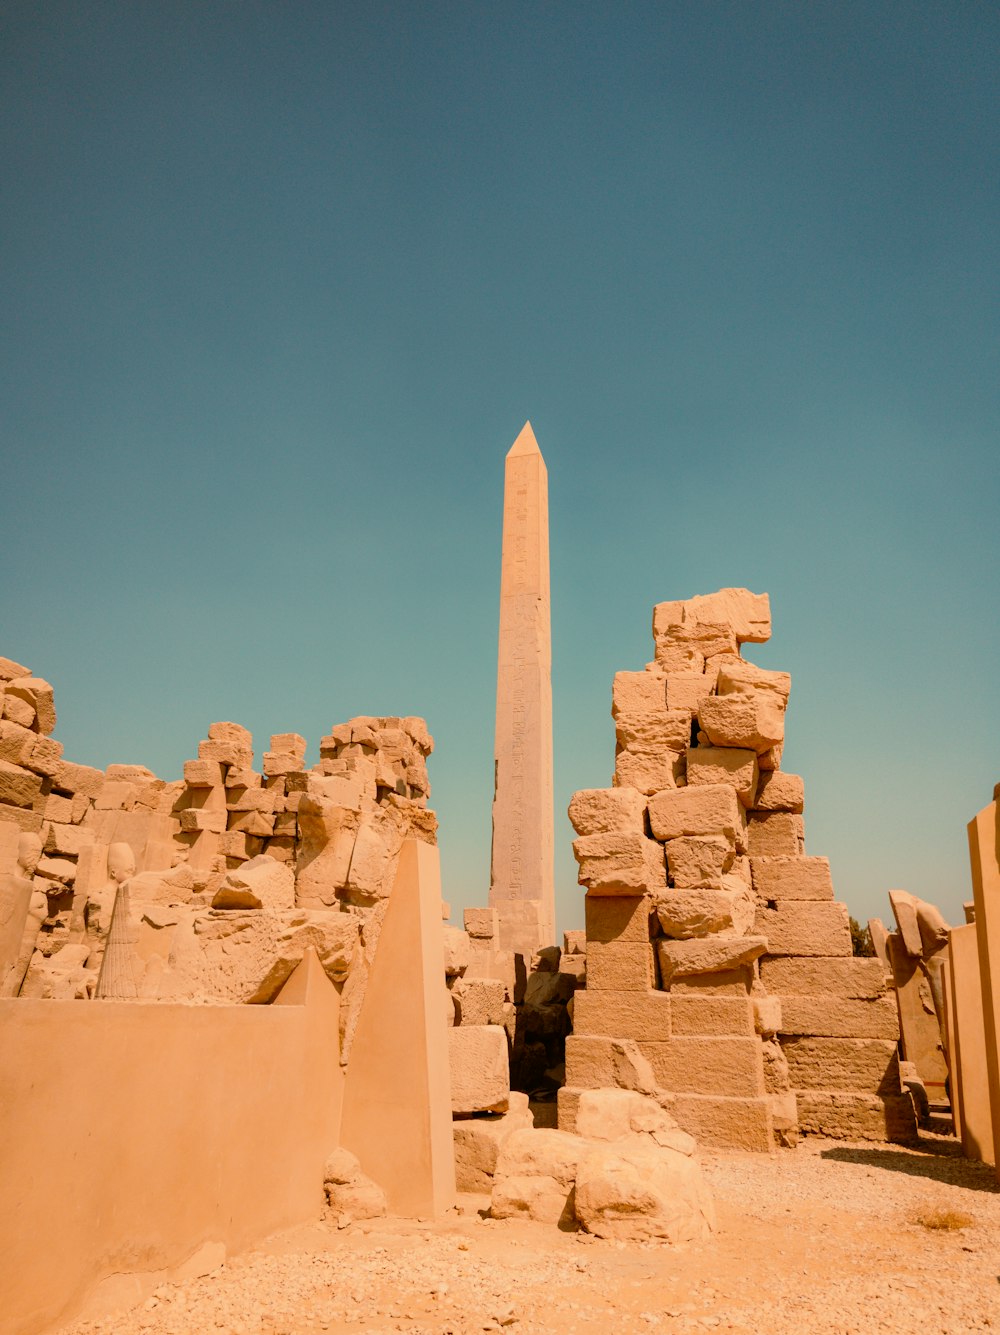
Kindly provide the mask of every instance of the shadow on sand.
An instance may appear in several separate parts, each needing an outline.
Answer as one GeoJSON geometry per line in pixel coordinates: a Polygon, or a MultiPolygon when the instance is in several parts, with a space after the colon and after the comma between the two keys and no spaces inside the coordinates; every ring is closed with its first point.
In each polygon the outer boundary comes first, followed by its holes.
{"type": "Polygon", "coordinates": [[[859,1164],[990,1193],[999,1193],[1000,1189],[992,1166],[964,1158],[958,1141],[921,1137],[917,1145],[893,1147],[834,1146],[820,1151],[820,1157],[831,1161],[859,1164]]]}

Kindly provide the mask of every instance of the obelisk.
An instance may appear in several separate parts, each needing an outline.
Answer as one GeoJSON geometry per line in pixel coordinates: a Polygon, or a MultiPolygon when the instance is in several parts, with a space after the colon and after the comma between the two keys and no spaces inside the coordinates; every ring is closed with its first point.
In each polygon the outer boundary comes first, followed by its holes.
{"type": "Polygon", "coordinates": [[[500,948],[530,955],[555,941],[552,707],[547,471],[530,424],[526,423],[506,457],[505,472],[495,747],[495,780],[489,905],[497,910],[500,948]]]}

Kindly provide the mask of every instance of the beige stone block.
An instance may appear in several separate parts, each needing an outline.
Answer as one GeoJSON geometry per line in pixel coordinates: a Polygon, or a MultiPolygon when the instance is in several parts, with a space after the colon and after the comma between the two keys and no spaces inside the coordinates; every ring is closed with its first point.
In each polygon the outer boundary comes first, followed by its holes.
{"type": "Polygon", "coordinates": [[[772,812],[749,811],[747,820],[749,853],[751,857],[794,857],[804,854],[804,821],[801,815],[782,811],[772,812]]]}
{"type": "Polygon", "coordinates": [[[511,1091],[511,1108],[506,1114],[489,1114],[456,1120],[453,1125],[455,1153],[456,1184],[459,1191],[486,1195],[491,1191],[501,1147],[510,1135],[517,1131],[533,1129],[533,1120],[526,1095],[511,1091]]]}
{"type": "Polygon", "coordinates": [[[755,979],[756,962],[729,969],[702,974],[683,975],[672,979],[670,985],[671,995],[694,995],[745,996],[751,993],[755,979]]]}
{"type": "Polygon", "coordinates": [[[575,1034],[612,1038],[654,1041],[663,1041],[671,1036],[671,997],[667,993],[657,990],[592,991],[585,989],[575,994],[573,1024],[575,1034]]]}
{"type": "Polygon", "coordinates": [[[447,977],[457,977],[465,971],[470,961],[470,938],[464,930],[454,926],[444,925],[442,929],[444,949],[444,970],[447,977]]]}
{"type": "Polygon", "coordinates": [[[622,671],[616,673],[613,680],[612,701],[612,716],[616,719],[623,714],[646,714],[663,712],[666,708],[666,679],[662,674],[643,671],[636,672],[622,671]]]}
{"type": "Polygon", "coordinates": [[[686,1094],[678,1094],[672,1104],[673,1115],[682,1129],[692,1135],[701,1146],[767,1153],[773,1149],[773,1138],[771,1108],[767,1097],[722,1097],[686,1094]]]}
{"type": "Polygon", "coordinates": [[[672,1034],[676,1037],[690,1037],[699,1036],[752,1038],[755,1032],[753,1002],[749,996],[684,995],[668,993],[671,1007],[672,1034]]]}
{"type": "Polygon", "coordinates": [[[227,820],[227,827],[229,831],[241,832],[257,838],[270,838],[274,832],[274,817],[259,811],[231,811],[227,820]]]}
{"type": "Polygon", "coordinates": [[[801,1035],[899,1040],[898,1012],[894,1000],[887,996],[864,1000],[828,995],[801,996],[790,994],[782,994],[782,1036],[801,1035]]]}
{"type": "Polygon", "coordinates": [[[752,807],[756,796],[758,780],[758,764],[756,752],[748,749],[697,746],[689,751],[687,758],[687,777],[689,786],[727,784],[733,787],[739,800],[744,807],[752,807]]]}
{"type": "Polygon", "coordinates": [[[0,723],[0,759],[15,765],[24,765],[31,755],[38,735],[34,733],[28,728],[4,718],[0,723]]]}
{"type": "Polygon", "coordinates": [[[83,848],[94,842],[94,834],[91,829],[77,825],[52,822],[48,827],[44,845],[45,852],[49,853],[77,858],[83,848]]]}
{"type": "Polygon", "coordinates": [[[783,746],[779,744],[759,754],[758,761],[761,773],[771,772],[780,770],[781,761],[783,752],[783,746]]]}
{"type": "Polygon", "coordinates": [[[643,1093],[655,1092],[655,1081],[648,1061],[634,1041],[585,1035],[570,1034],[566,1040],[566,1082],[569,1086],[580,1089],[616,1088],[635,1089],[643,1093]]]}
{"type": "Polygon", "coordinates": [[[39,860],[37,867],[37,876],[62,883],[70,882],[75,878],[77,866],[75,859],[43,855],[39,860]]]}
{"type": "Polygon", "coordinates": [[[585,900],[585,926],[588,951],[593,942],[604,943],[618,941],[648,944],[650,939],[650,915],[652,911],[652,901],[649,896],[609,897],[586,895],[585,900]]]}
{"type": "Polygon", "coordinates": [[[584,955],[586,951],[586,932],[582,929],[574,929],[563,932],[563,956],[584,955]]]}
{"type": "Polygon", "coordinates": [[[454,982],[451,992],[455,1005],[455,1023],[461,1025],[503,1025],[505,1020],[506,988],[501,980],[472,977],[463,977],[454,982]]]}
{"type": "Polygon", "coordinates": [[[716,936],[687,940],[657,940],[656,947],[662,983],[665,988],[673,985],[674,980],[695,974],[713,974],[727,972],[752,962],[767,950],[767,940],[761,936],[726,937],[716,936]]]}
{"type": "Polygon", "coordinates": [[[782,1020],[781,1002],[780,997],[757,994],[753,994],[751,998],[752,1003],[754,1027],[757,1033],[764,1036],[771,1037],[781,1032],[782,1020]]]}
{"type": "Polygon", "coordinates": [[[48,736],[56,727],[56,715],[53,688],[46,680],[36,677],[21,677],[8,682],[6,686],[4,700],[5,706],[12,697],[26,702],[33,708],[36,718],[35,727],[38,732],[48,736]]]}
{"type": "Polygon", "coordinates": [[[269,751],[264,753],[262,763],[263,773],[268,777],[282,777],[287,774],[301,771],[302,762],[300,757],[285,753],[269,751]]]}
{"type": "Polygon", "coordinates": [[[222,786],[223,781],[222,766],[216,761],[198,759],[186,761],[183,770],[184,780],[188,787],[195,788],[209,788],[222,786]]]}
{"type": "Polygon", "coordinates": [[[224,782],[226,789],[241,788],[258,788],[262,786],[262,776],[253,769],[251,764],[247,766],[231,766],[226,769],[224,782]]]}
{"type": "Polygon", "coordinates": [[[0,700],[0,705],[3,719],[30,730],[35,722],[36,716],[34,706],[28,701],[13,695],[5,695],[0,700]]]}
{"type": "Polygon", "coordinates": [[[111,781],[105,780],[95,798],[95,809],[99,811],[119,811],[132,808],[137,785],[127,780],[111,781]]]}
{"type": "Polygon", "coordinates": [[[212,900],[213,909],[265,909],[276,911],[292,909],[295,904],[295,874],[288,865],[266,855],[259,855],[228,873],[212,900]]]}
{"type": "Polygon", "coordinates": [[[200,742],[198,746],[198,758],[208,760],[214,760],[224,765],[245,768],[251,767],[253,763],[253,751],[227,740],[209,738],[200,742]]]}
{"type": "Polygon", "coordinates": [[[666,703],[669,710],[685,711],[691,714],[696,713],[704,699],[714,691],[716,676],[705,672],[674,672],[666,675],[666,703]]]}
{"type": "Polygon", "coordinates": [[[658,756],[664,751],[683,751],[691,742],[691,713],[686,710],[669,711],[664,708],[657,713],[620,713],[616,719],[616,737],[618,745],[635,753],[658,756]]]}
{"type": "Polygon", "coordinates": [[[840,1139],[855,1139],[904,1143],[916,1143],[917,1134],[913,1104],[909,1095],[882,1096],[838,1091],[802,1091],[797,1096],[799,1126],[802,1132],[840,1139]]]}
{"type": "Polygon", "coordinates": [[[255,787],[246,789],[230,788],[227,792],[227,801],[230,811],[245,812],[254,811],[270,814],[274,812],[276,801],[276,794],[274,790],[261,787],[255,787]]]}
{"type": "Polygon", "coordinates": [[[760,754],[781,743],[784,737],[784,714],[777,702],[763,693],[756,692],[752,694],[742,693],[709,696],[703,702],[697,714],[699,726],[714,747],[749,749],[760,754]]]}
{"type": "Polygon", "coordinates": [[[263,840],[252,836],[242,831],[230,830],[222,834],[220,842],[220,853],[228,859],[235,861],[246,861],[256,856],[262,851],[263,840]]]}
{"type": "Polygon", "coordinates": [[[639,1044],[640,1051],[649,1061],[658,1084],[669,1092],[727,1097],[753,1098],[765,1094],[760,1043],[756,1037],[702,1036],[679,1037],[675,1035],[669,1041],[658,1043],[644,1042],[639,1044]]]}
{"type": "Polygon", "coordinates": [[[777,900],[775,908],[758,906],[753,932],[767,938],[769,955],[814,956],[852,956],[852,947],[847,909],[844,903],[797,900],[777,900]]]}
{"type": "Polygon", "coordinates": [[[719,886],[671,889],[656,898],[656,913],[663,935],[678,940],[705,937],[715,933],[742,936],[750,929],[754,921],[756,902],[752,891],[739,877],[727,877],[719,886]]]}
{"type": "Polygon", "coordinates": [[[46,798],[43,816],[46,821],[68,824],[73,823],[73,803],[71,798],[54,793],[50,793],[46,798]]]}
{"type": "Polygon", "coordinates": [[[17,825],[20,830],[27,832],[38,832],[42,826],[42,814],[27,808],[21,808],[0,802],[0,823],[9,822],[17,825]]]}
{"type": "Polygon", "coordinates": [[[614,786],[618,788],[633,789],[647,796],[678,785],[678,781],[684,782],[684,758],[682,752],[666,751],[659,755],[641,754],[626,750],[618,751],[615,761],[614,786]]]}
{"type": "Polygon", "coordinates": [[[698,595],[689,599],[658,604],[654,609],[654,636],[659,628],[685,618],[724,624],[731,628],[737,642],[766,642],[771,636],[771,618],[768,594],[755,594],[744,588],[725,588],[711,594],[698,595]]]}
{"type": "Polygon", "coordinates": [[[484,939],[493,939],[497,934],[497,916],[495,908],[489,907],[484,908],[476,907],[465,909],[463,915],[464,928],[471,938],[484,939]]]}
{"type": "Polygon", "coordinates": [[[32,806],[41,793],[42,781],[39,776],[8,761],[0,760],[0,803],[25,808],[32,806]]]}
{"type": "Polygon", "coordinates": [[[780,770],[772,770],[762,774],[758,786],[755,801],[751,804],[759,811],[782,811],[802,814],[804,807],[804,782],[800,776],[790,774],[780,770]]]}
{"type": "Polygon", "coordinates": [[[30,753],[23,763],[29,768],[35,772],[50,778],[54,777],[62,761],[63,747],[61,743],[48,736],[36,735],[30,753]]]}
{"type": "Polygon", "coordinates": [[[718,834],[723,836],[740,852],[746,852],[746,817],[733,788],[723,783],[661,791],[649,799],[648,808],[651,830],[655,839],[672,840],[680,837],[718,834]]]}
{"type": "Polygon", "coordinates": [[[227,815],[225,809],[189,808],[179,812],[180,827],[182,832],[189,833],[199,833],[205,831],[221,834],[225,832],[227,827],[227,815]]]}
{"type": "Polygon", "coordinates": [[[718,885],[722,876],[733,866],[735,855],[731,842],[722,835],[703,835],[699,836],[686,836],[670,840],[666,845],[668,879],[673,886],[679,888],[718,885]]]}
{"type": "Polygon", "coordinates": [[[461,1114],[483,1111],[505,1111],[510,1097],[508,1043],[506,1029],[495,1025],[453,1027],[448,1033],[452,1112],[461,1114]]]}
{"type": "Polygon", "coordinates": [[[715,1226],[715,1215],[711,1197],[696,1159],[640,1140],[625,1140],[617,1144],[595,1147],[579,1162],[574,1207],[577,1218],[589,1234],[619,1242],[661,1239],[673,1244],[708,1240],[715,1226]]]}
{"type": "Polygon", "coordinates": [[[0,656],[0,682],[5,683],[13,679],[31,676],[30,669],[8,658],[0,656]]]}
{"type": "Polygon", "coordinates": [[[895,1095],[901,1092],[896,1043],[891,1040],[815,1037],[786,1037],[781,1045],[788,1067],[791,1085],[796,1089],[849,1091],[870,1094],[895,1095]]]}
{"type": "Polygon", "coordinates": [[[95,798],[105,780],[105,772],[92,767],[63,761],[59,766],[54,777],[54,786],[58,791],[66,793],[82,793],[91,799],[95,798]]]}
{"type": "Polygon", "coordinates": [[[832,900],[834,895],[828,858],[794,855],[790,856],[755,856],[750,859],[753,886],[756,894],[761,901],[780,900],[832,900]]]}
{"type": "Polygon", "coordinates": [[[595,991],[639,991],[644,992],[656,986],[655,962],[653,948],[650,943],[623,941],[604,943],[592,941],[588,943],[587,962],[587,989],[595,991]]]}
{"type": "Polygon", "coordinates": [[[573,852],[579,863],[578,879],[592,894],[633,896],[637,894],[666,888],[666,868],[663,848],[656,842],[639,833],[616,832],[581,836],[573,842],[573,852]]]}
{"type": "Polygon", "coordinates": [[[732,658],[719,665],[717,688],[719,695],[738,693],[771,693],[784,709],[790,696],[791,680],[790,673],[763,669],[741,658],[732,658]]]}
{"type": "Polygon", "coordinates": [[[568,816],[578,836],[618,832],[644,834],[646,804],[643,794],[630,788],[613,787],[609,789],[578,790],[569,803],[568,816]]]}
{"type": "Polygon", "coordinates": [[[849,956],[801,958],[768,956],[761,960],[760,969],[761,982],[768,992],[781,995],[790,994],[802,996],[832,995],[848,999],[872,999],[885,996],[886,992],[883,969],[879,959],[849,956]]]}

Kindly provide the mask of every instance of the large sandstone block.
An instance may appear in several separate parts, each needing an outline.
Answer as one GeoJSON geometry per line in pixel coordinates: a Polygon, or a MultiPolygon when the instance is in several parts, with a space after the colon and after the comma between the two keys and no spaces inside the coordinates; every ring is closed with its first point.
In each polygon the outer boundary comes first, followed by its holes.
{"type": "Polygon", "coordinates": [[[581,1138],[561,1130],[541,1128],[515,1131],[503,1142],[497,1161],[491,1200],[491,1214],[496,1218],[524,1217],[541,1222],[558,1223],[571,1227],[574,1219],[572,1197],[579,1161],[590,1146],[581,1138]]]}
{"type": "Polygon", "coordinates": [[[724,878],[721,884],[715,887],[675,888],[656,898],[656,914],[664,936],[679,940],[710,936],[715,933],[741,936],[750,930],[754,922],[756,903],[752,890],[737,875],[724,878]]]}
{"type": "Polygon", "coordinates": [[[645,819],[646,801],[641,793],[630,788],[616,787],[608,789],[581,790],[574,793],[569,805],[568,816],[578,836],[617,832],[645,834],[645,819]]]}
{"type": "Polygon", "coordinates": [[[631,711],[620,713],[616,719],[616,738],[620,746],[636,753],[659,755],[664,751],[681,751],[691,743],[691,715],[688,710],[669,711],[664,708],[656,713],[635,713],[631,711]]]}
{"type": "Polygon", "coordinates": [[[517,1131],[533,1129],[533,1118],[529,1109],[527,1095],[512,1091],[510,1095],[510,1110],[506,1113],[458,1119],[453,1124],[455,1155],[456,1185],[459,1191],[487,1194],[491,1191],[501,1148],[510,1135],[517,1131]]]}
{"type": "Polygon", "coordinates": [[[615,832],[581,836],[573,842],[573,852],[579,863],[578,881],[594,895],[633,895],[666,888],[666,866],[663,848],[655,841],[640,833],[615,832]]]}
{"type": "Polygon", "coordinates": [[[790,1083],[795,1089],[836,1090],[887,1095],[901,1093],[899,1069],[896,1044],[892,1039],[881,1040],[817,1037],[787,1037],[781,1045],[787,1063],[790,1083]]]}
{"type": "Polygon", "coordinates": [[[774,1148],[771,1105],[767,1096],[751,1097],[724,1097],[689,1094],[677,1094],[672,1105],[672,1111],[677,1123],[703,1146],[757,1152],[769,1152],[774,1148]]]}
{"type": "Polygon", "coordinates": [[[879,1095],[834,1091],[802,1091],[797,1096],[799,1125],[802,1132],[840,1139],[856,1139],[902,1143],[914,1143],[918,1139],[913,1104],[909,1095],[891,1095],[883,1097],[879,1095]]]}
{"type": "Polygon", "coordinates": [[[94,800],[105,781],[105,775],[103,771],[92,767],[64,761],[58,766],[54,779],[53,786],[57,791],[70,794],[81,793],[94,800]]]}
{"type": "Polygon", "coordinates": [[[649,942],[616,941],[604,943],[594,941],[588,944],[587,959],[587,989],[595,992],[604,991],[632,991],[645,992],[656,986],[656,970],[653,945],[649,942]]]}
{"type": "Polygon", "coordinates": [[[795,813],[802,813],[804,809],[804,782],[800,776],[790,774],[780,770],[772,770],[761,773],[755,800],[752,804],[758,811],[783,811],[795,813]]]}
{"type": "Polygon", "coordinates": [[[747,818],[748,830],[748,846],[751,857],[794,857],[804,853],[804,821],[801,815],[782,811],[770,812],[750,811],[747,818]]]}
{"type": "Polygon", "coordinates": [[[498,979],[465,977],[455,982],[451,990],[456,1012],[456,1023],[462,1025],[503,1025],[505,1018],[505,1005],[506,997],[504,983],[498,979]]]}
{"type": "Polygon", "coordinates": [[[753,1000],[748,996],[685,995],[672,993],[663,995],[670,999],[672,1035],[678,1037],[692,1037],[699,1036],[752,1038],[755,1031],[753,1000]]]}
{"type": "Polygon", "coordinates": [[[733,846],[728,839],[720,835],[684,836],[666,843],[667,868],[668,878],[672,886],[682,888],[717,885],[722,877],[733,865],[735,857],[733,846]]]}
{"type": "Polygon", "coordinates": [[[7,719],[1,719],[0,724],[0,759],[16,766],[25,766],[32,753],[37,736],[29,728],[7,719]]]}
{"type": "Polygon", "coordinates": [[[696,713],[702,702],[714,689],[716,678],[714,674],[703,672],[674,672],[662,679],[666,681],[666,707],[671,710],[685,710],[690,713],[696,713]]]}
{"type": "Polygon", "coordinates": [[[617,754],[615,762],[614,785],[619,788],[632,788],[647,796],[675,786],[684,777],[684,764],[683,753],[679,751],[665,751],[661,754],[655,755],[623,750],[617,754]]]}
{"type": "Polygon", "coordinates": [[[31,706],[35,716],[35,727],[38,732],[48,736],[56,727],[56,715],[53,688],[46,680],[35,677],[21,677],[7,683],[5,690],[7,697],[21,700],[31,706]]]}
{"type": "Polygon", "coordinates": [[[671,1036],[671,998],[668,993],[658,990],[592,991],[585,989],[576,993],[574,1000],[573,1028],[575,1034],[612,1038],[654,1041],[663,1041],[671,1036]]]}
{"type": "Polygon", "coordinates": [[[497,936],[498,932],[497,911],[492,907],[478,908],[465,908],[463,915],[463,925],[470,938],[481,940],[491,940],[497,936]]]}
{"type": "Polygon", "coordinates": [[[94,834],[92,829],[77,825],[52,822],[48,827],[44,843],[44,851],[48,853],[78,858],[83,848],[94,842],[94,834]]]}
{"type": "Polygon", "coordinates": [[[63,747],[61,743],[48,736],[36,735],[30,754],[23,764],[35,772],[53,779],[62,761],[63,747]]]}
{"type": "Polygon", "coordinates": [[[730,658],[720,663],[717,680],[717,690],[720,695],[761,692],[770,693],[783,709],[787,704],[791,686],[791,675],[786,672],[763,669],[741,658],[730,658]]]}
{"type": "Polygon", "coordinates": [[[459,1114],[486,1111],[506,1111],[510,1093],[507,1031],[498,1025],[481,1026],[462,1026],[449,1029],[449,1050],[452,1111],[459,1114]]]}
{"type": "Polygon", "coordinates": [[[576,1179],[575,1214],[587,1232],[603,1238],[637,1241],[662,1238],[673,1244],[706,1240],[715,1226],[714,1206],[696,1160],[691,1156],[640,1141],[625,1140],[616,1144],[593,1147],[580,1162],[576,1179]]]}
{"type": "Polygon", "coordinates": [[[652,897],[643,895],[606,897],[587,894],[584,899],[586,943],[600,942],[625,941],[648,944],[650,937],[650,918],[653,906],[652,897]]]}
{"type": "Polygon", "coordinates": [[[677,941],[660,939],[656,946],[663,988],[671,987],[673,982],[690,975],[728,972],[751,963],[768,949],[767,940],[761,936],[727,937],[711,937],[677,941]]]}
{"type": "Polygon", "coordinates": [[[42,788],[42,779],[37,775],[5,760],[0,760],[0,802],[17,807],[30,808],[39,796],[42,788]]]}
{"type": "Polygon", "coordinates": [[[754,1098],[765,1094],[760,1041],[756,1037],[718,1036],[675,1036],[666,1042],[642,1042],[637,1046],[650,1063],[656,1083],[670,1092],[728,1097],[754,1098]]]}
{"type": "Polygon", "coordinates": [[[666,678],[661,674],[644,671],[621,671],[614,674],[612,694],[612,716],[616,719],[623,714],[643,714],[660,712],[666,709],[666,678]]]}
{"type": "Polygon", "coordinates": [[[767,954],[772,955],[809,956],[852,956],[848,910],[843,903],[800,900],[778,900],[774,908],[758,905],[753,931],[767,939],[767,954]]]}
{"type": "Polygon", "coordinates": [[[212,900],[212,907],[216,909],[265,909],[277,911],[295,908],[295,875],[290,866],[263,853],[228,873],[212,900]]]}
{"type": "Polygon", "coordinates": [[[654,839],[667,841],[681,837],[719,834],[726,838],[739,852],[746,852],[746,817],[733,788],[723,784],[688,787],[660,792],[654,795],[648,803],[650,826],[654,839]]]}
{"type": "Polygon", "coordinates": [[[790,856],[763,856],[751,857],[750,862],[753,886],[758,898],[764,901],[775,900],[833,900],[834,894],[828,858],[794,855],[790,856]]]}
{"type": "Polygon", "coordinates": [[[17,678],[27,677],[31,675],[30,669],[8,658],[0,656],[0,682],[6,683],[17,678]]]}
{"type": "Polygon", "coordinates": [[[759,775],[757,754],[754,750],[736,748],[697,746],[690,750],[687,757],[687,777],[689,786],[727,784],[733,787],[740,802],[745,808],[754,807],[759,775]]]}
{"type": "Polygon", "coordinates": [[[670,980],[669,988],[672,997],[689,995],[701,997],[710,996],[726,996],[747,997],[752,992],[757,964],[753,961],[727,970],[675,976],[670,980]]]}
{"type": "Polygon", "coordinates": [[[761,961],[760,968],[761,982],[769,993],[811,996],[832,994],[841,998],[870,999],[886,996],[883,966],[877,958],[851,957],[821,957],[801,958],[768,956],[761,961]]]}
{"type": "Polygon", "coordinates": [[[656,1085],[649,1062],[634,1041],[588,1035],[571,1034],[566,1039],[566,1085],[578,1089],[619,1088],[637,1090],[642,1093],[654,1093],[656,1085]]]}
{"type": "Polygon", "coordinates": [[[784,712],[774,698],[762,692],[740,693],[706,697],[698,711],[698,724],[713,746],[749,749],[761,754],[780,744],[784,737],[784,712]]]}
{"type": "Polygon", "coordinates": [[[845,998],[833,995],[814,995],[810,996],[782,995],[782,1036],[802,1035],[899,1040],[898,1012],[894,999],[886,996],[866,1000],[845,998]]]}
{"type": "Polygon", "coordinates": [[[721,623],[731,628],[737,642],[766,642],[771,636],[771,618],[768,594],[755,594],[745,588],[725,588],[711,594],[698,595],[689,599],[661,603],[654,607],[653,631],[655,636],[657,631],[686,618],[707,622],[721,623]]]}
{"type": "Polygon", "coordinates": [[[14,823],[24,832],[38,832],[42,826],[42,813],[28,808],[23,808],[0,802],[0,822],[14,823]]]}

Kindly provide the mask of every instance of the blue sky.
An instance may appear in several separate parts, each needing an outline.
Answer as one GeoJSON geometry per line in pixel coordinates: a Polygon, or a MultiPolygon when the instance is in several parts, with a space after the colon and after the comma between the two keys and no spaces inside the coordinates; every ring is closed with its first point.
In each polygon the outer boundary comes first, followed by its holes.
{"type": "Polygon", "coordinates": [[[485,902],[488,882],[503,456],[530,417],[550,473],[558,911],[562,928],[583,923],[565,808],[572,790],[611,782],[610,678],[649,661],[652,603],[736,584],[771,593],[775,637],[747,656],[793,673],[785,767],[805,775],[807,850],[831,856],[836,891],[856,916],[888,915],[887,888],[901,886],[938,901],[954,922],[970,894],[965,825],[1000,780],[997,172],[999,11],[973,3],[420,4],[9,2],[0,13],[0,523],[4,537],[0,649],[53,681],[66,754],[84,763],[141,762],[173,778],[214,719],[251,726],[261,751],[272,731],[299,730],[315,745],[333,723],[363,713],[423,713],[438,743],[430,769],[447,893],[456,907],[485,902]]]}

